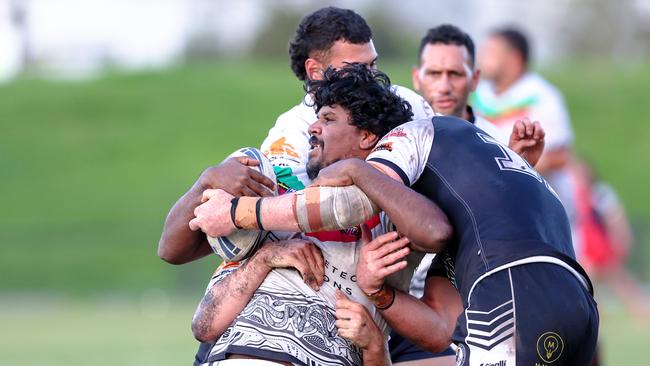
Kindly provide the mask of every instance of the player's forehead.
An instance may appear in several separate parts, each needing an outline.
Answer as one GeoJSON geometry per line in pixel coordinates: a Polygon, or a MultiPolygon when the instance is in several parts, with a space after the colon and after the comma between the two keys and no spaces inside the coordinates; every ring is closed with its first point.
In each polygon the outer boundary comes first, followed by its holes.
{"type": "Polygon", "coordinates": [[[343,40],[339,40],[334,43],[327,53],[327,63],[334,68],[340,68],[350,63],[358,63],[370,66],[374,64],[378,56],[373,43],[372,40],[368,43],[356,44],[343,40]]]}
{"type": "Polygon", "coordinates": [[[446,70],[455,70],[460,71],[470,67],[471,70],[471,60],[469,52],[465,46],[452,44],[434,43],[436,44],[427,44],[423,49],[420,57],[421,67],[428,69],[441,71],[446,70]]]}
{"type": "Polygon", "coordinates": [[[319,119],[328,118],[334,119],[347,118],[348,114],[348,110],[337,104],[332,105],[328,105],[321,107],[317,115],[319,119]]]}

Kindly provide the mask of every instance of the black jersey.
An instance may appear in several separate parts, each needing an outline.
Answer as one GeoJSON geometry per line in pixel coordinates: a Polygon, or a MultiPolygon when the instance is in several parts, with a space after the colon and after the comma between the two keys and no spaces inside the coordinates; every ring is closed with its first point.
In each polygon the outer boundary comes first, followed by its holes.
{"type": "Polygon", "coordinates": [[[396,171],[407,185],[434,201],[446,213],[455,231],[454,237],[443,256],[439,256],[433,269],[444,267],[446,273],[454,274],[454,279],[464,300],[468,298],[471,287],[482,276],[521,261],[528,262],[550,257],[573,269],[586,279],[584,272],[575,260],[568,220],[560,200],[544,179],[521,157],[480,129],[462,119],[438,116],[430,120],[413,121],[396,128],[385,136],[367,159],[382,163],[396,171]]]}

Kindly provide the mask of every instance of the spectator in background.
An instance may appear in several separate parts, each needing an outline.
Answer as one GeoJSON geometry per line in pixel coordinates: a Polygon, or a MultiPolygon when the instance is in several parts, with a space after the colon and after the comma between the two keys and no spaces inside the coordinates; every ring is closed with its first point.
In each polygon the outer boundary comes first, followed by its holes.
{"type": "MultiPolygon", "coordinates": [[[[503,28],[494,31],[490,34],[479,52],[478,59],[484,80],[480,82],[471,100],[475,112],[494,124],[506,136],[497,137],[501,142],[508,137],[516,120],[526,117],[540,122],[546,133],[544,153],[535,168],[545,176],[562,200],[573,228],[576,220],[574,193],[574,184],[571,180],[568,169],[572,154],[573,134],[569,116],[561,93],[539,75],[529,70],[531,55],[530,47],[526,36],[518,30],[510,28],[503,28]]],[[[573,231],[574,243],[578,242],[575,228],[573,231]]]]}
{"type": "Polygon", "coordinates": [[[625,305],[632,315],[644,321],[650,320],[650,302],[634,277],[625,267],[625,261],[633,243],[633,234],[623,206],[616,193],[611,186],[596,177],[591,166],[583,160],[576,159],[572,164],[572,172],[576,187],[577,227],[579,231],[581,240],[580,251],[576,253],[578,259],[593,280],[609,285],[614,293],[625,305]]]}

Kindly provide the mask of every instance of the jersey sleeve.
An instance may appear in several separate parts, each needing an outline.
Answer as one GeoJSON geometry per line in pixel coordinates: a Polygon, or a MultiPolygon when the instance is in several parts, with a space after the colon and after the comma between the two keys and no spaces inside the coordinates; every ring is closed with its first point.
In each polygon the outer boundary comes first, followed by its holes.
{"type": "Polygon", "coordinates": [[[422,96],[415,92],[407,88],[398,85],[394,85],[393,90],[396,94],[406,101],[411,105],[413,116],[412,120],[431,119],[435,114],[433,110],[426,100],[422,96]]]}
{"type": "MultiPolygon", "coordinates": [[[[268,135],[263,142],[261,146],[261,150],[269,159],[274,168],[277,180],[281,188],[299,190],[303,188],[311,182],[306,173],[306,163],[308,159],[309,147],[309,135],[308,131],[309,125],[314,121],[308,121],[308,116],[304,116],[297,113],[293,110],[290,111],[278,117],[275,126],[270,130],[268,135]]],[[[308,114],[303,111],[303,114],[308,114]]]]}
{"type": "Polygon", "coordinates": [[[404,183],[409,186],[416,182],[422,173],[426,164],[433,140],[434,134],[432,122],[429,119],[409,122],[393,129],[381,139],[366,160],[382,164],[394,170],[401,178],[404,183]]]}

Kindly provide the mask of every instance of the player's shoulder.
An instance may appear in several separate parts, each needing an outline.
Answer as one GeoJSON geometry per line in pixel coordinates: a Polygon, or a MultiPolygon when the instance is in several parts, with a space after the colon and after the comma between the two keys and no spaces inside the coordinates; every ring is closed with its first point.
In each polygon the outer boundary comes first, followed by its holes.
{"type": "Polygon", "coordinates": [[[562,99],[562,94],[559,89],[552,84],[547,80],[540,75],[536,73],[527,73],[523,78],[523,84],[525,88],[535,92],[538,96],[543,97],[557,99],[562,99]]]}
{"type": "Polygon", "coordinates": [[[431,119],[417,119],[404,123],[396,127],[387,133],[383,138],[396,137],[405,137],[409,138],[416,137],[433,132],[433,125],[431,119]]]}
{"type": "Polygon", "coordinates": [[[482,130],[495,139],[504,145],[508,145],[510,136],[506,131],[508,130],[502,130],[496,127],[494,124],[479,116],[475,116],[475,120],[474,125],[478,128],[482,130]]]}
{"type": "Polygon", "coordinates": [[[282,114],[276,119],[275,128],[283,129],[300,127],[301,128],[311,125],[317,118],[313,107],[308,104],[308,98],[306,97],[303,101],[282,114]]]}
{"type": "Polygon", "coordinates": [[[412,109],[414,119],[431,118],[435,114],[433,110],[425,99],[421,95],[410,89],[399,85],[392,85],[392,91],[410,104],[412,109]]]}

